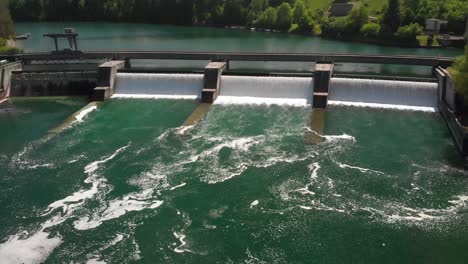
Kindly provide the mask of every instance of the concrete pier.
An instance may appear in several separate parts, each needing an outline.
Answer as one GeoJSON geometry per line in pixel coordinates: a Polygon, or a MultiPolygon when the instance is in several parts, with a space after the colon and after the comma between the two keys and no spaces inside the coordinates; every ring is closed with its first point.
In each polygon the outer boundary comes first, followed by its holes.
{"type": "Polygon", "coordinates": [[[73,114],[66,119],[59,125],[57,127],[53,128],[48,131],[49,136],[52,136],[60,133],[75,122],[80,121],[79,116],[84,112],[90,112],[97,108],[99,104],[99,102],[92,102],[90,103],[73,114]]]}
{"type": "Polygon", "coordinates": [[[14,71],[21,71],[23,65],[19,62],[14,62],[12,63],[8,63],[1,66],[0,67],[0,100],[4,98],[6,98],[10,96],[11,91],[12,75],[14,71]]]}
{"type": "MultiPolygon", "coordinates": [[[[456,97],[457,97],[454,85],[452,78],[447,70],[443,68],[437,68],[435,71],[437,77],[439,81],[439,109],[442,116],[445,120],[454,140],[455,145],[461,154],[467,162],[468,152],[468,128],[464,126],[468,121],[463,119],[465,115],[461,115],[463,109],[457,109],[460,108],[456,102],[456,97]]],[[[468,162],[464,165],[467,166],[468,162]]]]}
{"type": "Polygon", "coordinates": [[[308,130],[305,135],[305,140],[306,144],[319,144],[324,142],[325,138],[323,137],[325,124],[326,111],[325,109],[317,108],[318,109],[314,109],[311,115],[308,130]]]}
{"type": "Polygon", "coordinates": [[[315,108],[321,108],[326,109],[328,102],[328,96],[333,68],[333,64],[323,63],[317,63],[316,66],[314,76],[314,83],[313,106],[315,108]]]}
{"type": "Polygon", "coordinates": [[[220,92],[220,81],[221,75],[224,69],[226,69],[226,62],[211,62],[205,67],[204,80],[204,87],[202,93],[201,99],[202,103],[207,103],[212,104],[217,98],[220,92]]]}
{"type": "Polygon", "coordinates": [[[98,67],[98,74],[97,78],[98,80],[97,87],[93,90],[92,101],[104,101],[111,97],[114,93],[115,82],[115,78],[118,70],[125,67],[125,61],[109,61],[104,63],[98,67]]]}

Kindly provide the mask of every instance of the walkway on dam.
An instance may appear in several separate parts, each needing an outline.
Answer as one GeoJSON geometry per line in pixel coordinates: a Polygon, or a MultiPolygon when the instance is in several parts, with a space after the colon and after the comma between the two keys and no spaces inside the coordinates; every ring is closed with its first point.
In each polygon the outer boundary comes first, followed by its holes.
{"type": "Polygon", "coordinates": [[[447,57],[421,56],[403,55],[377,55],[355,54],[339,54],[317,53],[268,53],[212,52],[193,52],[171,51],[69,51],[64,52],[56,52],[28,53],[12,55],[0,55],[0,59],[29,61],[44,60],[81,60],[104,59],[122,60],[127,59],[138,59],[189,60],[226,61],[272,61],[295,62],[318,62],[341,63],[355,63],[386,64],[413,65],[420,66],[436,66],[449,67],[453,62],[455,58],[447,57]]]}

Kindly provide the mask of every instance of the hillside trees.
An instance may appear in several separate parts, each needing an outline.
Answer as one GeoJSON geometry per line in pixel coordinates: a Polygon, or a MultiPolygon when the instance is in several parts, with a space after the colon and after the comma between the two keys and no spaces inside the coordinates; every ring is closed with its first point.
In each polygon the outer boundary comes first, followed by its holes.
{"type": "Polygon", "coordinates": [[[6,39],[14,35],[15,34],[12,20],[9,12],[7,0],[0,0],[0,38],[4,38],[6,39]]]}
{"type": "Polygon", "coordinates": [[[288,2],[283,2],[279,7],[277,13],[276,29],[278,29],[282,31],[286,31],[290,29],[292,22],[293,19],[292,14],[292,9],[288,2]]]}
{"type": "Polygon", "coordinates": [[[400,5],[399,0],[388,0],[388,5],[385,11],[382,22],[382,26],[385,33],[390,34],[391,34],[395,33],[398,29],[400,25],[401,21],[400,5]]]}
{"type": "Polygon", "coordinates": [[[272,7],[268,7],[261,15],[258,25],[264,27],[269,28],[273,28],[276,26],[277,20],[277,13],[276,9],[272,7]]]}
{"type": "Polygon", "coordinates": [[[466,46],[465,49],[464,56],[458,57],[452,67],[449,68],[449,72],[451,73],[455,86],[455,88],[460,94],[464,95],[465,101],[467,101],[468,99],[468,46],[466,46]]]}

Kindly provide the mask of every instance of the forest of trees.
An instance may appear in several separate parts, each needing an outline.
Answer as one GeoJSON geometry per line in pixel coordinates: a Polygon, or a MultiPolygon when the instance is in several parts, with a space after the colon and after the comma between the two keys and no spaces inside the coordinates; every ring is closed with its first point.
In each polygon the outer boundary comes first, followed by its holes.
{"type": "Polygon", "coordinates": [[[12,20],[9,11],[8,6],[8,2],[5,0],[0,0],[0,38],[4,38],[4,39],[8,38],[13,35],[14,35],[14,28],[12,20]]]}
{"type": "Polygon", "coordinates": [[[12,15],[15,21],[100,21],[137,22],[182,25],[235,26],[257,27],[307,34],[321,34],[330,37],[342,37],[357,36],[371,38],[389,38],[412,39],[422,31],[422,26],[425,18],[437,18],[449,20],[447,31],[462,34],[465,26],[465,17],[468,13],[468,0],[364,0],[358,1],[349,15],[344,18],[330,18],[324,10],[312,8],[311,1],[325,1],[322,0],[147,0],[10,0],[10,7],[12,15]],[[369,13],[368,4],[373,1],[387,1],[382,9],[373,14],[369,13]]]}

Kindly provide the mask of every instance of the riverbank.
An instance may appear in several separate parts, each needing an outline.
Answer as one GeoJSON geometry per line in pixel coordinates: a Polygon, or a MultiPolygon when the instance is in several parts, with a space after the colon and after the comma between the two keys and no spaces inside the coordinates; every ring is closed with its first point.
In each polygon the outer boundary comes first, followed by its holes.
{"type": "Polygon", "coordinates": [[[17,53],[22,52],[22,50],[18,48],[17,48],[15,40],[9,39],[10,40],[2,39],[0,37],[0,54],[13,54],[17,53]]]}
{"type": "Polygon", "coordinates": [[[344,41],[353,42],[364,43],[388,47],[416,48],[431,49],[458,49],[463,50],[463,46],[453,46],[447,47],[441,46],[436,37],[432,44],[428,46],[428,40],[429,36],[425,35],[421,35],[417,36],[414,40],[409,40],[386,38],[387,39],[379,38],[373,38],[360,36],[346,37],[339,37],[327,36],[320,34],[309,34],[293,32],[288,32],[268,29],[260,28],[250,28],[242,26],[229,26],[221,27],[205,26],[201,27],[225,28],[224,29],[234,30],[251,31],[269,33],[276,33],[292,35],[297,35],[307,37],[317,37],[330,40],[344,41]]]}

